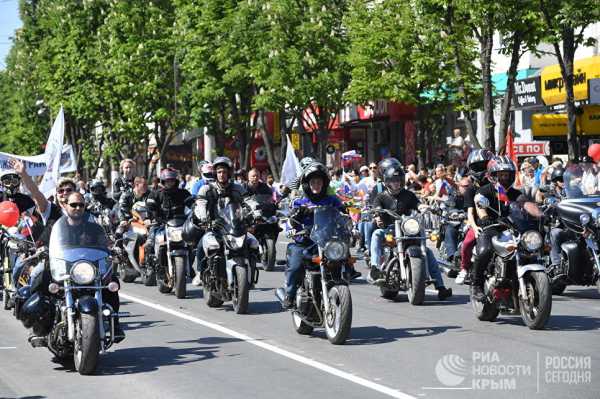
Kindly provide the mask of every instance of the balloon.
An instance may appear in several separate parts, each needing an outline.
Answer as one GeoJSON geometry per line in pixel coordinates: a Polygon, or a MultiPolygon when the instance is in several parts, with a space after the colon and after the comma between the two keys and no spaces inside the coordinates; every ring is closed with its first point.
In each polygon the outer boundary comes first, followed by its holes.
{"type": "Polygon", "coordinates": [[[588,156],[592,158],[594,162],[598,162],[600,159],[600,144],[596,143],[593,143],[588,149],[588,153],[587,151],[588,156]]]}
{"type": "Polygon", "coordinates": [[[20,214],[19,210],[17,206],[14,202],[8,201],[0,202],[0,225],[7,227],[12,227],[16,225],[19,219],[20,214]]]}

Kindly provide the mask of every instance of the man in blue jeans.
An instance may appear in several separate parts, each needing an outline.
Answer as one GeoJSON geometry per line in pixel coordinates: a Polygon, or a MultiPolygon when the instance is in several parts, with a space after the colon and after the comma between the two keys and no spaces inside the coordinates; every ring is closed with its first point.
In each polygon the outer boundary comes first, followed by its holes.
{"type": "MultiPolygon", "coordinates": [[[[419,201],[415,194],[409,191],[404,188],[405,182],[404,172],[401,166],[395,165],[390,165],[383,173],[383,178],[385,190],[376,197],[373,204],[374,208],[391,210],[401,215],[409,215],[418,209],[419,201]]],[[[378,227],[374,232],[371,241],[371,269],[367,280],[371,283],[377,285],[382,284],[385,280],[381,271],[383,250],[383,244],[385,239],[385,235],[389,230],[393,231],[394,225],[393,217],[383,212],[376,216],[374,221],[378,227]]],[[[431,249],[426,248],[426,252],[427,264],[430,276],[435,280],[435,286],[438,291],[438,300],[444,300],[452,295],[452,290],[445,287],[438,265],[437,261],[431,249]]]]}

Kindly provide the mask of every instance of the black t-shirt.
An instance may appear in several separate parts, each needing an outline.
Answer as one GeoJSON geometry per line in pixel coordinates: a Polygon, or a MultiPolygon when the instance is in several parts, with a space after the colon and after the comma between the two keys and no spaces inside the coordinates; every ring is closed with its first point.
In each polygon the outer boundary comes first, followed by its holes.
{"type": "Polygon", "coordinates": [[[487,213],[491,221],[498,219],[497,211],[499,211],[501,216],[506,217],[508,216],[510,211],[509,206],[510,202],[514,202],[518,200],[523,194],[518,190],[517,190],[512,187],[506,190],[506,195],[509,202],[499,201],[499,193],[494,184],[488,184],[478,190],[478,194],[481,194],[489,200],[491,210],[487,209],[487,213]],[[497,212],[492,211],[494,210],[497,212]]]}
{"type": "Polygon", "coordinates": [[[246,192],[245,191],[245,196],[261,195],[272,195],[272,192],[273,193],[271,189],[266,183],[262,182],[258,182],[257,186],[253,187],[248,184],[244,184],[243,187],[245,188],[246,192]]]}
{"type": "Polygon", "coordinates": [[[8,200],[15,203],[18,207],[20,214],[35,207],[35,202],[27,195],[21,193],[17,193],[9,197],[3,194],[4,200],[8,200]]]}
{"type": "MultiPolygon", "coordinates": [[[[397,195],[392,196],[387,190],[377,195],[374,200],[373,203],[374,208],[380,208],[394,211],[401,215],[410,215],[411,212],[418,209],[419,201],[417,197],[413,192],[403,189],[397,195]]],[[[381,216],[386,226],[392,224],[394,221],[392,217],[386,213],[382,213],[381,216]]]]}

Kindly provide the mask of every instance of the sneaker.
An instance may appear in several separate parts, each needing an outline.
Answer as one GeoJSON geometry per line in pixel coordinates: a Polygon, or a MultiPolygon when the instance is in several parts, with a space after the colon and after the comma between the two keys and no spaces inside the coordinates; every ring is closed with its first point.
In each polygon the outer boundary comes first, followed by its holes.
{"type": "Polygon", "coordinates": [[[440,287],[438,289],[438,298],[441,302],[442,301],[452,296],[452,288],[440,287]]]}
{"type": "Polygon", "coordinates": [[[467,271],[463,269],[461,269],[458,275],[455,280],[455,283],[459,285],[463,285],[466,277],[467,275],[467,271]]]}
{"type": "Polygon", "coordinates": [[[202,281],[200,273],[198,271],[192,281],[192,283],[194,286],[198,286],[198,287],[202,285],[202,281]]]}

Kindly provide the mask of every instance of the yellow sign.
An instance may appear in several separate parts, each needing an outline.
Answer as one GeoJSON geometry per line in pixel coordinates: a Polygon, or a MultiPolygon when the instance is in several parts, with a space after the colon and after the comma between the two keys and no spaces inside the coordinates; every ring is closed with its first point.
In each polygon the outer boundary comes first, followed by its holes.
{"type": "MultiPolygon", "coordinates": [[[[552,105],[564,103],[566,99],[566,91],[559,64],[555,64],[547,67],[542,70],[541,77],[541,95],[543,100],[546,105],[552,105]]],[[[575,100],[584,100],[588,98],[588,80],[595,78],[600,78],[600,56],[596,56],[574,61],[574,78],[573,87],[575,100]]]]}
{"type": "Polygon", "coordinates": [[[583,135],[600,135],[600,105],[587,105],[583,107],[584,111],[580,118],[581,130],[583,135]]]}
{"type": "Polygon", "coordinates": [[[293,146],[295,150],[299,151],[300,149],[300,135],[298,132],[294,131],[290,134],[291,141],[293,146]]]}
{"type": "Polygon", "coordinates": [[[567,134],[568,128],[568,120],[566,114],[532,114],[531,127],[533,137],[542,136],[562,136],[567,134]]]}

